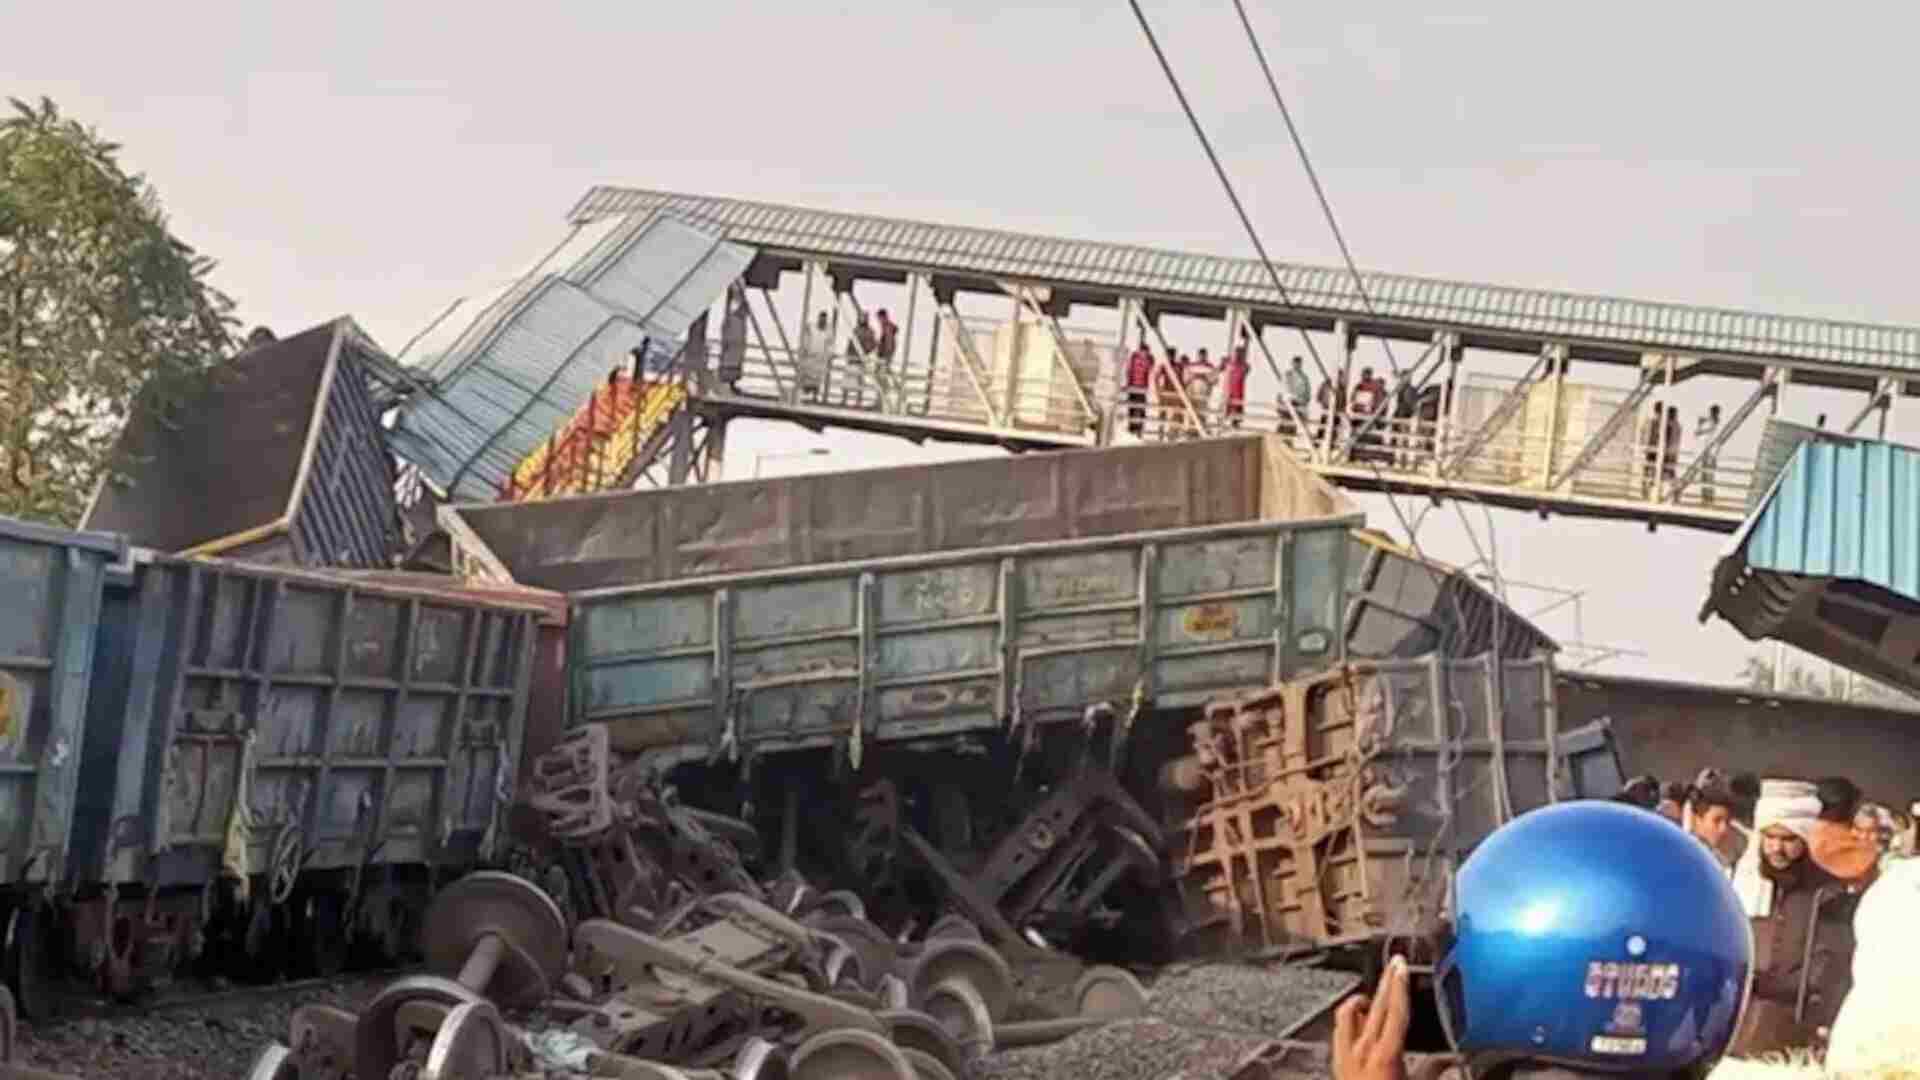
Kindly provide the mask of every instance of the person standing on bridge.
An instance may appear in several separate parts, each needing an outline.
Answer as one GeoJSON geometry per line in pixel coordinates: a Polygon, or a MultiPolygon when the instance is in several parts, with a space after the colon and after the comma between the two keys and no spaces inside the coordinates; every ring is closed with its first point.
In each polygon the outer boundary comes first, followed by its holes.
{"type": "Polygon", "coordinates": [[[1193,435],[1205,434],[1207,423],[1203,418],[1210,414],[1214,387],[1217,373],[1207,351],[1204,347],[1199,349],[1195,361],[1184,372],[1186,395],[1194,413],[1188,418],[1194,428],[1193,435]]]}
{"type": "Polygon", "coordinates": [[[1243,325],[1238,344],[1231,352],[1224,365],[1225,413],[1229,425],[1236,430],[1242,426],[1244,416],[1246,384],[1250,369],[1248,358],[1249,332],[1243,325]]]}
{"type": "Polygon", "coordinates": [[[1303,368],[1303,358],[1295,354],[1285,375],[1283,398],[1280,411],[1285,425],[1282,432],[1289,435],[1295,434],[1294,417],[1298,416],[1301,433],[1305,433],[1312,406],[1311,382],[1303,368]]]}
{"type": "Polygon", "coordinates": [[[1315,437],[1317,442],[1323,438],[1336,442],[1341,434],[1347,402],[1347,387],[1343,381],[1344,373],[1336,373],[1322,381],[1318,394],[1318,405],[1321,415],[1315,437]]]}
{"type": "Polygon", "coordinates": [[[882,308],[877,311],[878,328],[875,355],[882,370],[888,370],[897,350],[899,331],[899,327],[890,316],[887,309],[882,308]]]}
{"type": "Polygon", "coordinates": [[[1153,357],[1149,347],[1144,340],[1145,332],[1142,326],[1142,339],[1127,360],[1125,372],[1125,397],[1128,415],[1128,430],[1136,439],[1143,436],[1145,425],[1148,393],[1153,367],[1153,357]]]}
{"type": "Polygon", "coordinates": [[[850,376],[848,389],[842,396],[842,402],[864,407],[866,403],[867,387],[864,373],[868,360],[875,355],[877,339],[870,316],[861,312],[848,343],[847,357],[850,376]]]}
{"type": "Polygon", "coordinates": [[[829,368],[834,350],[834,331],[828,311],[818,312],[815,325],[807,329],[801,344],[802,357],[797,379],[802,395],[811,400],[819,400],[823,380],[829,368]]]}

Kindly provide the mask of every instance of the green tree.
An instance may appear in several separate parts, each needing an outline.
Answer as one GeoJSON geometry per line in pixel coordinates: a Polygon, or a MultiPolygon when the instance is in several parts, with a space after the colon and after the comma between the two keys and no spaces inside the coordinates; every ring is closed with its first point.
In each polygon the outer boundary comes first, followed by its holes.
{"type": "Polygon", "coordinates": [[[133,409],[155,410],[162,421],[192,392],[192,382],[233,349],[231,301],[207,282],[214,264],[171,235],[158,198],[143,177],[122,171],[116,145],[63,115],[49,99],[33,106],[15,99],[13,116],[0,122],[0,514],[72,524],[79,519],[96,480],[116,466],[113,444],[133,409]]]}

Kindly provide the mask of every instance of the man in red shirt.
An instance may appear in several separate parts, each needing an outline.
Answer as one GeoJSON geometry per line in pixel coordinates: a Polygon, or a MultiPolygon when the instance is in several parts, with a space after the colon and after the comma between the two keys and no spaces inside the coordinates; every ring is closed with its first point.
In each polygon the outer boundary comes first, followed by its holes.
{"type": "Polygon", "coordinates": [[[1224,366],[1225,396],[1225,414],[1232,428],[1242,427],[1246,384],[1250,368],[1247,356],[1249,339],[1247,330],[1242,327],[1239,344],[1233,349],[1224,366]]]}
{"type": "Polygon", "coordinates": [[[1142,436],[1144,430],[1148,387],[1150,382],[1153,363],[1152,354],[1143,340],[1128,358],[1125,371],[1125,397],[1128,415],[1128,430],[1136,437],[1142,436]]]}

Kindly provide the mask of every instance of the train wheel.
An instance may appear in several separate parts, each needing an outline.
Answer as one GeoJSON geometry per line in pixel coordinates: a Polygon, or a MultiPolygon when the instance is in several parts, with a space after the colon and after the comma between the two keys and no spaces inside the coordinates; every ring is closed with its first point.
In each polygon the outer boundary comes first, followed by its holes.
{"type": "Polygon", "coordinates": [[[52,1006],[46,981],[49,961],[48,936],[55,931],[51,909],[37,898],[26,898],[14,907],[7,917],[5,927],[4,952],[0,954],[0,969],[4,969],[6,985],[12,990],[19,1013],[33,1020],[41,1020],[51,1015],[52,1006]]]}

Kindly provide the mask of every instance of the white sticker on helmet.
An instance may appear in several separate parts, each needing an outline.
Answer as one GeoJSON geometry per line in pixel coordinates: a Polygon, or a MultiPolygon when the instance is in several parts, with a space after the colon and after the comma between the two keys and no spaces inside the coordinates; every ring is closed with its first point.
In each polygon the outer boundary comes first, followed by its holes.
{"type": "Polygon", "coordinates": [[[1677,996],[1682,974],[1679,964],[1626,963],[1611,961],[1593,961],[1588,964],[1585,985],[1586,997],[1598,999],[1636,1000],[1654,1001],[1671,999],[1677,996]]]}
{"type": "Polygon", "coordinates": [[[1644,1038],[1628,1038],[1608,1036],[1594,1036],[1590,1043],[1591,1053],[1624,1056],[1642,1055],[1646,1052],[1647,1042],[1644,1038]]]}

